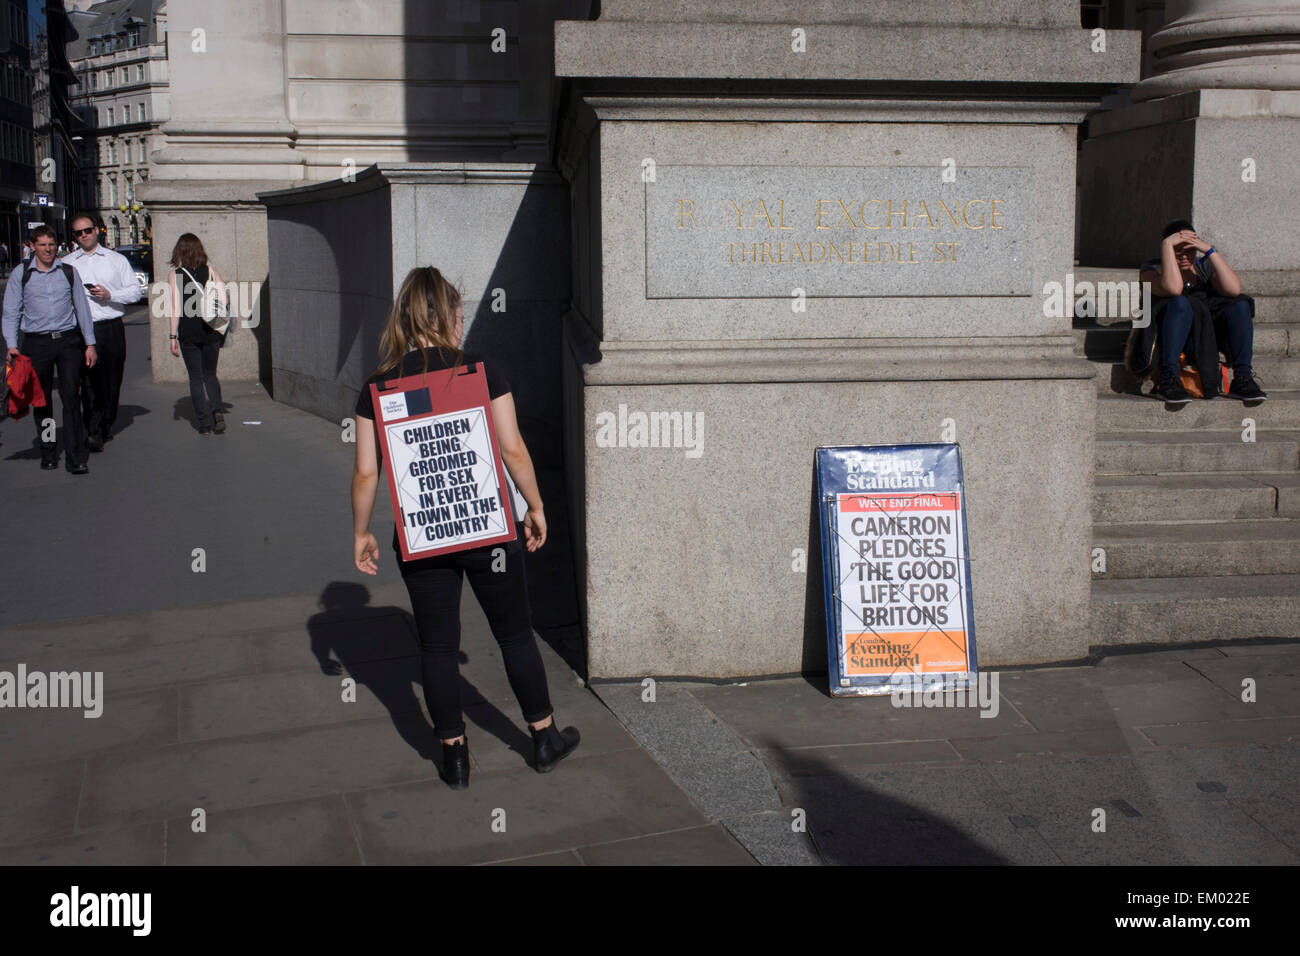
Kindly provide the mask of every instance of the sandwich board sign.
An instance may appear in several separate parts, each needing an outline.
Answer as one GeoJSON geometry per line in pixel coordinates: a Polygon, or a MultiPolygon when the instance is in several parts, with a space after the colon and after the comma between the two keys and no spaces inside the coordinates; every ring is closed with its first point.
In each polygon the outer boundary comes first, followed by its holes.
{"type": "Polygon", "coordinates": [[[889,694],[900,688],[954,690],[971,685],[977,667],[964,487],[959,447],[954,444],[917,444],[913,445],[821,447],[814,453],[828,639],[828,669],[832,696],[863,696],[889,694]]]}
{"type": "Polygon", "coordinates": [[[516,537],[506,473],[495,434],[483,364],[475,364],[370,384],[372,399],[403,560],[411,560],[511,541],[516,537]]]}

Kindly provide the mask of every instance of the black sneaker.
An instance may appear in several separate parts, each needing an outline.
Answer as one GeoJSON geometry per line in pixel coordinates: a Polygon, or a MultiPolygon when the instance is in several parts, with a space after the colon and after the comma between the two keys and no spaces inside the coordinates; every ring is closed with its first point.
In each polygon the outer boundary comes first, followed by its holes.
{"type": "Polygon", "coordinates": [[[104,443],[101,435],[90,435],[87,440],[88,448],[90,452],[97,453],[102,452],[104,448],[104,443]]]}
{"type": "Polygon", "coordinates": [[[1151,396],[1162,400],[1167,404],[1186,404],[1192,400],[1191,396],[1182,385],[1178,377],[1174,376],[1165,376],[1161,381],[1151,392],[1151,396]]]}
{"type": "Polygon", "coordinates": [[[1251,374],[1247,374],[1234,376],[1228,392],[1228,397],[1235,398],[1246,402],[1267,400],[1266,394],[1260,387],[1251,374]]]}

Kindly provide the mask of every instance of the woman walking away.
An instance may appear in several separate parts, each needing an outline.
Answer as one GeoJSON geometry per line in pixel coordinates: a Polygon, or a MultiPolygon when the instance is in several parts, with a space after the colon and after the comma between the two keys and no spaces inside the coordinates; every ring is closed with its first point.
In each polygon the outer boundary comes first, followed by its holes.
{"type": "MultiPolygon", "coordinates": [[[[578,746],[579,734],[575,728],[556,729],[543,662],[533,637],[522,550],[519,537],[504,547],[506,568],[500,570],[499,547],[486,546],[409,561],[402,560],[395,528],[392,544],[410,597],[420,642],[422,677],[427,706],[443,748],[442,779],[455,790],[468,787],[469,764],[459,685],[460,601],[462,575],[467,576],[501,649],[508,679],[533,736],[536,771],[546,773],[578,746]]],[[[463,317],[460,294],[434,267],[413,269],[404,280],[380,341],[380,368],[361,390],[356,406],[356,458],[352,486],[354,525],[354,561],[360,572],[377,574],[378,544],[369,527],[379,482],[380,460],[369,383],[460,367],[480,360],[462,353],[463,317]]],[[[510,385],[498,370],[483,363],[493,421],[503,462],[528,505],[521,532],[528,551],[535,551],[546,542],[546,523],[532,461],[518,428],[510,385]]]]}
{"type": "Polygon", "coordinates": [[[219,297],[224,301],[226,294],[220,274],[211,266],[201,241],[192,232],[180,235],[171,255],[169,279],[171,308],[169,341],[172,355],[183,357],[189,378],[190,392],[200,435],[220,434],[226,431],[220,385],[217,378],[217,364],[224,337],[204,320],[204,290],[210,277],[216,285],[219,297]]]}

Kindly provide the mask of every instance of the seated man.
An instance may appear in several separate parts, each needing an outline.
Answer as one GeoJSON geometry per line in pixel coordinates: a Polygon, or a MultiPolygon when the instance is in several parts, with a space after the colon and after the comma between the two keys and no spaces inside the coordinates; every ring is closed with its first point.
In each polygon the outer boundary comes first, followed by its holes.
{"type": "MultiPolygon", "coordinates": [[[[1242,293],[1240,280],[1221,254],[1198,236],[1187,220],[1174,220],[1163,228],[1160,258],[1142,263],[1140,281],[1151,282],[1153,296],[1161,297],[1153,307],[1159,351],[1158,383],[1151,394],[1169,403],[1180,404],[1190,401],[1190,396],[1179,379],[1179,353],[1187,352],[1197,310],[1207,310],[1212,323],[1218,350],[1223,352],[1234,373],[1227,396],[1246,401],[1262,401],[1267,397],[1252,375],[1254,299],[1242,293]]],[[[1204,397],[1213,397],[1219,390],[1211,384],[1204,397]]],[[[1203,365],[1210,356],[1200,356],[1203,365]]]]}

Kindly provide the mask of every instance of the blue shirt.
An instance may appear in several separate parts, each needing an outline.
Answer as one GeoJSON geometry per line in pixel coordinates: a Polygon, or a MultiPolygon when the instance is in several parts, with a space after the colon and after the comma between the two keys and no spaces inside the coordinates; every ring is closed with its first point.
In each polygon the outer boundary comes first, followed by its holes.
{"type": "Polygon", "coordinates": [[[18,331],[42,333],[69,331],[79,325],[87,347],[95,344],[93,323],[84,287],[74,268],[72,287],[57,260],[48,271],[41,271],[34,256],[22,269],[17,269],[9,276],[4,293],[2,329],[6,345],[17,348],[18,331]],[[25,269],[32,269],[35,273],[23,289],[25,269]]]}

